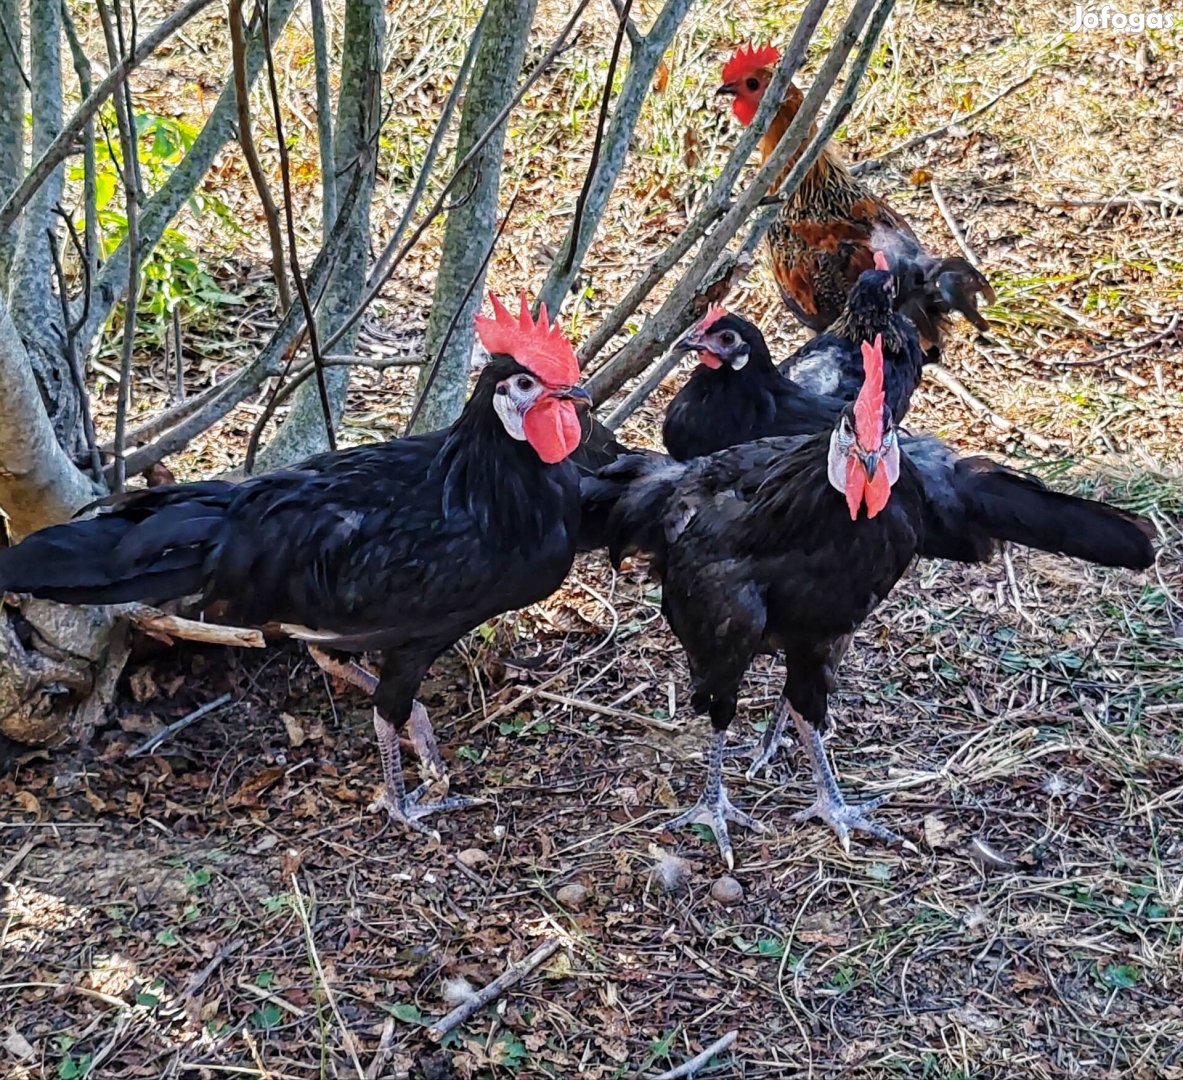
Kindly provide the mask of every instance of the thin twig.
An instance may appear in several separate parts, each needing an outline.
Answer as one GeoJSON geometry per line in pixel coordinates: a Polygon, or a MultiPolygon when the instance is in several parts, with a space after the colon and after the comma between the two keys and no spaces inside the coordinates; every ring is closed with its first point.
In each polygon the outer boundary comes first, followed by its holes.
{"type": "Polygon", "coordinates": [[[531,87],[545,72],[567,46],[567,38],[591,0],[579,0],[578,4],[548,49],[511,98],[458,164],[424,217],[354,310],[325,344],[326,352],[338,343],[368,308],[397,268],[435,219],[445,208],[452,189],[531,87]]]}
{"type": "Polygon", "coordinates": [[[1005,87],[986,102],[967,113],[961,114],[930,130],[909,138],[887,150],[874,158],[857,163],[850,168],[851,173],[856,176],[877,169],[889,158],[912,149],[934,138],[940,137],[956,126],[960,126],[976,118],[995,106],[998,102],[1030,82],[1041,69],[1035,68],[1019,80],[1005,87]]]}
{"type": "Polygon", "coordinates": [[[432,1025],[427,1032],[429,1038],[439,1041],[447,1034],[518,983],[553,955],[562,945],[561,939],[553,938],[540,945],[519,963],[510,965],[505,972],[432,1025]]]}
{"type": "Polygon", "coordinates": [[[930,189],[937,206],[956,242],[968,261],[976,268],[979,261],[976,255],[969,246],[960,228],[948,207],[941,191],[935,179],[930,181],[930,189]]]}
{"type": "MultiPolygon", "coordinates": [[[[124,187],[128,260],[127,283],[113,451],[112,492],[124,491],[127,476],[125,456],[127,415],[130,407],[132,363],[140,284],[139,215],[142,187],[139,173],[138,140],[133,103],[128,82],[124,79],[113,98],[119,134],[122,159],[120,172],[124,187]]],[[[113,21],[106,0],[99,0],[97,5],[112,65],[117,67],[121,59],[134,54],[134,39],[130,51],[125,44],[121,2],[115,0],[113,21]]]]}
{"type": "Polygon", "coordinates": [[[178,402],[185,403],[186,395],[182,331],[179,304],[174,304],[171,311],[172,321],[173,353],[175,368],[175,397],[178,402]]]}
{"type": "Polygon", "coordinates": [[[677,1067],[652,1078],[652,1080],[679,1080],[684,1077],[693,1077],[714,1056],[723,1052],[732,1046],[738,1038],[738,1030],[732,1030],[706,1048],[699,1054],[677,1067]]]}
{"type": "Polygon", "coordinates": [[[597,171],[615,78],[616,70],[633,0],[624,0],[623,6],[619,11],[617,28],[604,85],[591,157],[575,206],[573,222],[569,234],[571,238],[562,272],[566,274],[571,271],[573,264],[589,192],[597,171]]]}
{"type": "Polygon", "coordinates": [[[1133,355],[1147,350],[1175,335],[1181,316],[1181,312],[1175,312],[1167,328],[1161,332],[1142,342],[1121,347],[1105,353],[1098,357],[1085,360],[1065,360],[1051,359],[1049,363],[1061,367],[1077,367],[1096,366],[1117,358],[1133,355]]]}
{"type": "Polygon", "coordinates": [[[318,146],[321,165],[322,221],[323,234],[327,236],[336,218],[336,186],[331,87],[330,82],[330,58],[323,0],[310,0],[310,16],[314,53],[318,146]]]}
{"type": "Polygon", "coordinates": [[[64,347],[65,355],[79,403],[84,435],[92,474],[95,481],[101,484],[103,479],[102,459],[98,449],[97,440],[85,377],[77,347],[77,326],[71,323],[69,313],[69,298],[67,284],[56,234],[52,228],[47,230],[48,241],[53,262],[63,322],[66,332],[64,347]]]}
{"type": "MultiPolygon", "coordinates": [[[[283,245],[278,217],[278,212],[259,158],[252,132],[246,62],[247,47],[242,14],[243,0],[230,0],[228,12],[233,74],[236,95],[239,143],[263,211],[271,250],[271,267],[279,297],[281,315],[291,307],[291,296],[285,268],[283,245]]],[[[265,36],[265,46],[270,46],[265,36]]]]}
{"type": "Polygon", "coordinates": [[[130,72],[140,65],[174,32],[212,3],[212,0],[189,0],[137,41],[134,52],[122,58],[99,85],[81,104],[0,209],[0,233],[10,227],[33,195],[74,149],[76,139],[88,122],[94,118],[102,105],[127,78],[130,72]]]}
{"type": "Polygon", "coordinates": [[[925,371],[934,380],[951,392],[974,412],[988,420],[993,426],[1005,432],[1018,434],[1042,451],[1046,452],[1052,450],[1052,444],[1045,438],[1035,433],[1024,430],[1005,417],[999,414],[965,386],[955,375],[941,364],[931,364],[926,366],[925,371]]]}
{"type": "Polygon", "coordinates": [[[179,639],[232,647],[263,648],[267,644],[261,630],[199,621],[165,613],[144,604],[130,604],[115,609],[144,632],[167,641],[179,639]]]}
{"type": "MultiPolygon", "coordinates": [[[[275,72],[269,24],[270,17],[268,0],[261,0],[261,36],[272,103],[284,198],[284,208],[290,266],[304,316],[310,351],[315,369],[318,391],[323,412],[327,442],[331,451],[337,449],[330,398],[322,363],[315,314],[300,267],[294,221],[293,197],[291,188],[289,156],[284,133],[280,101],[275,72]]],[[[356,170],[359,174],[362,170],[359,163],[356,170]]]]}
{"type": "MultiPolygon", "coordinates": [[[[78,321],[75,333],[82,327],[89,312],[91,282],[97,269],[98,248],[97,179],[94,120],[90,119],[84,124],[81,132],[83,143],[83,193],[85,245],[81,247],[83,262],[85,290],[83,300],[83,312],[78,321]]],[[[88,99],[92,91],[92,72],[91,65],[70,12],[68,0],[61,0],[62,18],[82,99],[88,99]]],[[[75,231],[71,219],[66,217],[67,226],[73,235],[75,231]]],[[[75,236],[75,246],[79,246],[75,236]]]]}
{"type": "Polygon", "coordinates": [[[315,941],[311,924],[305,906],[297,875],[294,871],[290,876],[293,889],[294,905],[302,925],[309,954],[324,993],[337,1024],[341,1031],[341,1036],[359,1079],[365,1077],[365,1071],[358,1056],[356,1041],[344,1020],[337,1004],[335,995],[323,969],[315,941]]]}
{"type": "Polygon", "coordinates": [[[446,328],[444,336],[438,349],[429,364],[428,373],[422,390],[418,396],[404,430],[404,435],[410,434],[425,404],[439,369],[439,363],[463,312],[478,282],[482,280],[486,269],[516,206],[521,191],[520,187],[515,192],[485,255],[471,279],[459,304],[456,308],[446,328]]]}
{"type": "Polygon", "coordinates": [[[132,758],[153,752],[164,741],[230,702],[233,695],[228,692],[190,712],[180,719],[162,729],[128,752],[125,756],[132,758]]]}

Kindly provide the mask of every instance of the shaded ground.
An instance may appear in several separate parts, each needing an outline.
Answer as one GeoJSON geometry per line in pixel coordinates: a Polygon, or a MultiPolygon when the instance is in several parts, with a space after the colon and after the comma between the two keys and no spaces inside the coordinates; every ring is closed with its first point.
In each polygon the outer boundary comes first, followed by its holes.
{"type": "MultiPolygon", "coordinates": [[[[822,828],[790,823],[809,792],[804,764],[793,756],[765,783],[732,778],[733,794],[775,831],[736,837],[742,899],[726,907],[710,896],[720,872],[711,839],[651,832],[698,789],[703,725],[688,718],[685,666],[640,569],[616,576],[598,559],[581,563],[563,592],[544,607],[486,629],[440,663],[425,690],[458,791],[488,800],[442,823],[438,847],[364,814],[380,775],[366,705],[353,693],[333,695],[301,652],[149,651],[131,666],[118,724],[86,752],[25,759],[2,781],[4,910],[0,922],[0,1053],[9,1076],[348,1076],[353,1052],[373,1076],[651,1076],[738,1028],[739,1041],[716,1062],[718,1076],[1015,1077],[1183,1077],[1183,840],[1183,617],[1180,613],[1179,334],[1169,330],[1183,290],[1179,33],[1132,39],[1064,35],[1054,14],[1017,4],[976,8],[914,3],[900,6],[845,140],[852,157],[871,157],[984,101],[1037,66],[1036,76],[977,121],[896,159],[872,178],[938,247],[954,245],[917,168],[928,169],[1000,292],[997,335],[974,343],[963,328],[946,364],[1002,417],[1051,446],[996,427],[937,384],[925,384],[912,420],[967,447],[1056,460],[1045,474],[1152,513],[1162,532],[1159,567],[1144,575],[1099,571],[1021,552],[984,570],[924,563],[869,622],[845,664],[831,749],[848,790],[893,795],[882,819],[916,841],[918,856],[857,844],[847,858],[822,828]],[[472,985],[482,986],[550,934],[565,946],[520,987],[436,1046],[423,1030],[472,985]],[[147,734],[228,692],[234,702],[167,741],[158,756],[125,757],[147,734]],[[572,883],[588,890],[580,910],[563,907],[557,892],[572,883]]],[[[669,59],[671,75],[588,271],[587,326],[671,233],[735,133],[708,98],[723,47],[792,23],[776,4],[698,7],[669,59]]],[[[604,11],[578,52],[567,55],[515,134],[525,217],[493,267],[499,290],[537,281],[573,202],[609,41],[604,11]]],[[[195,389],[246,354],[266,317],[265,295],[238,282],[246,308],[192,342],[195,389]]],[[[401,429],[410,373],[359,377],[348,435],[355,442],[401,429]]],[[[372,340],[420,327],[433,264],[428,246],[372,328],[372,340]]],[[[255,413],[249,406],[174,463],[179,475],[201,475],[238,461],[255,413]]],[[[417,87],[391,127],[388,154],[419,153],[446,86],[417,87]]],[[[733,305],[760,319],[782,353],[797,339],[760,270],[733,305]]],[[[749,677],[742,715],[762,723],[780,686],[777,666],[766,660],[749,677]]],[[[396,11],[394,55],[414,56],[429,15],[396,11]]],[[[162,95],[204,70],[197,53],[178,48],[161,77],[162,95]]],[[[627,429],[636,441],[651,441],[673,379],[627,429]]],[[[231,153],[213,181],[231,203],[250,204],[231,153]]]]}

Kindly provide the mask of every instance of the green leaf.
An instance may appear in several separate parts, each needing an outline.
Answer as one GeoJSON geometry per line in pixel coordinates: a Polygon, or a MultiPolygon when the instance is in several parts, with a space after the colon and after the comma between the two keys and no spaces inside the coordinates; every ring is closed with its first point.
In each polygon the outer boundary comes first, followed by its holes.
{"type": "Polygon", "coordinates": [[[59,1064],[58,1075],[62,1080],[77,1080],[88,1075],[90,1071],[94,1055],[86,1054],[78,1058],[67,1057],[59,1064]]]}
{"type": "Polygon", "coordinates": [[[757,943],[757,951],[759,955],[767,957],[780,958],[784,956],[785,948],[783,941],[776,939],[760,939],[757,943]]]}
{"type": "Polygon", "coordinates": [[[179,945],[179,939],[176,933],[173,929],[165,929],[157,932],[156,939],[158,943],[170,947],[179,945]]]}
{"type": "Polygon", "coordinates": [[[382,1003],[380,1007],[401,1022],[412,1024],[426,1025],[426,1021],[417,1006],[409,1002],[401,1002],[393,1004],[382,1003]]]}
{"type": "Polygon", "coordinates": [[[253,1027],[262,1030],[267,1030],[278,1025],[282,1017],[282,1011],[279,1006],[273,1003],[268,1003],[250,1014],[248,1020],[253,1027]]]}
{"type": "Polygon", "coordinates": [[[211,880],[211,871],[206,868],[202,868],[188,873],[185,880],[187,888],[191,891],[198,889],[203,888],[209,884],[211,880]]]}
{"type": "Polygon", "coordinates": [[[1100,973],[1103,983],[1113,989],[1129,989],[1135,987],[1140,982],[1140,972],[1138,968],[1128,964],[1106,966],[1100,973]]]}
{"type": "Polygon", "coordinates": [[[255,978],[255,985],[263,989],[269,988],[273,985],[274,979],[274,972],[267,970],[259,973],[255,978]]]}
{"type": "Polygon", "coordinates": [[[96,191],[96,210],[103,211],[108,205],[114,196],[116,185],[116,176],[113,169],[101,169],[96,171],[95,181],[96,191]]]}
{"type": "Polygon", "coordinates": [[[149,1008],[154,1008],[160,1004],[160,1000],[156,995],[146,992],[141,992],[136,995],[135,1004],[149,1008]]]}

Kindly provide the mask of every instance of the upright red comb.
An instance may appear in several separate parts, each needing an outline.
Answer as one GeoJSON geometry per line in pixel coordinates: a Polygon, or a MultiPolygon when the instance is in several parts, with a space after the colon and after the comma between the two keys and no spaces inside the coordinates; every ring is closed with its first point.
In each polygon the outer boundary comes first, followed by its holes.
{"type": "Polygon", "coordinates": [[[739,81],[748,75],[762,68],[771,67],[779,61],[780,55],[778,50],[774,45],[758,46],[750,43],[739,48],[723,69],[723,82],[727,84],[739,81]]]}
{"type": "Polygon", "coordinates": [[[864,368],[864,381],[854,406],[855,428],[858,441],[866,451],[879,449],[883,437],[884,381],[882,337],[879,333],[873,344],[865,342],[861,345],[864,368]]]}
{"type": "Polygon", "coordinates": [[[874,254],[874,266],[877,270],[884,271],[891,270],[885,255],[882,251],[876,250],[874,254]]]}
{"type": "Polygon", "coordinates": [[[566,387],[578,383],[580,371],[574,349],[563,334],[558,323],[550,324],[545,304],[541,305],[537,323],[531,316],[525,290],[520,293],[520,316],[515,319],[493,292],[489,294],[494,311],[494,318],[478,315],[475,320],[477,334],[490,354],[508,354],[545,383],[553,387],[566,387]]]}
{"type": "Polygon", "coordinates": [[[698,329],[701,332],[706,332],[716,322],[729,314],[728,310],[720,304],[713,304],[708,307],[707,312],[699,322],[698,329]]]}

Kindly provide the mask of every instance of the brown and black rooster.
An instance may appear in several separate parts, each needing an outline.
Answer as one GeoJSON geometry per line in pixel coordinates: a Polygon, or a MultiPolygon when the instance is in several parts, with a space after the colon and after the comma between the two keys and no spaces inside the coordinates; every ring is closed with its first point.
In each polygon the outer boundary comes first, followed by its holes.
{"type": "MultiPolygon", "coordinates": [[[[936,258],[926,250],[906,220],[884,200],[861,185],[830,146],[826,147],[779,213],[767,237],[773,272],[785,304],[802,323],[816,331],[826,330],[842,312],[846,296],[861,273],[874,267],[875,251],[883,252],[900,282],[899,306],[917,327],[926,354],[938,350],[951,312],[958,312],[983,331],[989,326],[977,310],[977,295],[993,304],[996,295],[985,277],[963,257],[936,258]]],[[[753,119],[780,55],[774,46],[740,48],[723,69],[723,81],[717,93],[731,95],[733,113],[745,127],[753,119]]],[[[760,142],[761,161],[769,156],[796,115],[804,94],[790,83],[783,102],[760,142]]]]}
{"type": "Polygon", "coordinates": [[[24,592],[74,605],[161,601],[199,594],[204,604],[227,601],[231,617],[248,624],[282,623],[292,635],[310,642],[321,666],[373,692],[385,787],[380,803],[393,818],[423,832],[422,816],[469,801],[422,802],[426,785],[408,794],[402,777],[398,733],[410,719],[431,730],[416,693],[432,661],[465,634],[491,617],[544,599],[562,583],[573,561],[580,520],[579,473],[570,456],[580,443],[578,365],[571,345],[543,310],[535,324],[524,295],[518,319],[493,298],[495,318],[478,318],[478,333],[491,357],[459,419],[447,430],[319,455],[296,466],[236,483],[218,481],[160,486],[109,498],[95,517],[41,530],[0,555],[0,591],[24,592]],[[376,679],[346,657],[369,649],[381,653],[381,673],[376,679]]]}

